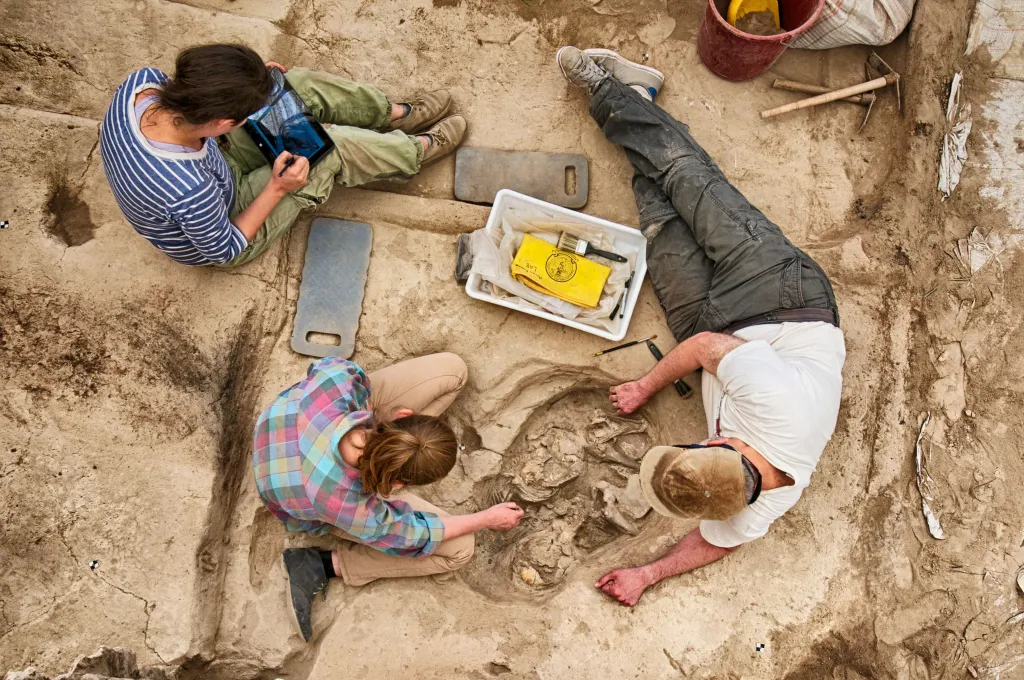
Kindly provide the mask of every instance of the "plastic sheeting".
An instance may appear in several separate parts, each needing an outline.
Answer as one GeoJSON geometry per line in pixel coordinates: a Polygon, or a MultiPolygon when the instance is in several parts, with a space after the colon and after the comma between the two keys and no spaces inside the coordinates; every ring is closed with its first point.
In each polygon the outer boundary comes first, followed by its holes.
{"type": "Polygon", "coordinates": [[[983,0],[976,3],[967,41],[965,55],[971,55],[984,47],[993,66],[991,75],[995,77],[1014,78],[1024,78],[1024,0],[983,0]]]}
{"type": "Polygon", "coordinates": [[[946,113],[947,130],[944,137],[939,170],[938,190],[943,194],[943,201],[949,197],[960,181],[960,176],[967,158],[967,140],[973,125],[971,104],[961,100],[962,73],[958,72],[954,76],[951,83],[946,113]]]}
{"type": "Polygon", "coordinates": [[[934,501],[932,489],[933,481],[926,468],[926,458],[923,451],[922,446],[926,428],[930,421],[931,416],[929,412],[924,419],[921,425],[915,446],[915,461],[917,486],[921,497],[922,511],[925,517],[929,532],[936,539],[944,541],[945,537],[939,519],[930,506],[934,501]]]}

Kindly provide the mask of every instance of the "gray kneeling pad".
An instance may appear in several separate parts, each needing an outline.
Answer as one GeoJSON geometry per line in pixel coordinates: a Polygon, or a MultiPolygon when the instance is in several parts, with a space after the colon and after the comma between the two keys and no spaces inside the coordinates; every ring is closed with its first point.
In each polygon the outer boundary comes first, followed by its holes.
{"type": "Polygon", "coordinates": [[[294,352],[315,357],[336,356],[350,358],[354,351],[372,244],[372,230],[369,224],[320,217],[313,220],[309,233],[291,345],[294,352]],[[337,336],[341,341],[337,344],[312,343],[309,336],[314,333],[337,336]]]}
{"type": "Polygon", "coordinates": [[[553,204],[575,209],[584,207],[588,199],[589,167],[587,158],[579,154],[510,151],[482,148],[463,147],[456,152],[455,187],[454,191],[457,199],[469,202],[491,204],[500,189],[510,189],[553,204]]]}

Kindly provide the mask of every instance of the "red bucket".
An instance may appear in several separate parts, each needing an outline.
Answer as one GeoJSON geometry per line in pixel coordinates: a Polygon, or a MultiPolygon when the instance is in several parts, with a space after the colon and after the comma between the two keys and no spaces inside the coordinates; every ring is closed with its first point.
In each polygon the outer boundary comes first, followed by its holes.
{"type": "Polygon", "coordinates": [[[809,29],[819,17],[826,0],[779,0],[780,22],[785,32],[777,35],[760,36],[744,33],[728,23],[723,16],[728,6],[728,0],[724,1],[721,11],[714,0],[707,0],[707,7],[699,29],[698,42],[698,51],[703,62],[713,73],[725,79],[735,81],[749,80],[765,73],[775,62],[794,38],[809,29]]]}

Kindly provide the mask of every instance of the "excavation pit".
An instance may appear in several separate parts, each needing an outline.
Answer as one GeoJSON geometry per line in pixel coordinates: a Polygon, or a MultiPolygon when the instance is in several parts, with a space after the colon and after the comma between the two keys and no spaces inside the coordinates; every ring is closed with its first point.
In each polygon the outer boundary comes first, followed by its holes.
{"type": "MultiPolygon", "coordinates": [[[[566,393],[534,411],[490,474],[474,482],[473,497],[478,509],[498,502],[514,501],[527,512],[519,527],[507,532],[484,532],[477,536],[477,557],[461,574],[472,589],[494,598],[537,598],[562,585],[570,574],[595,551],[625,536],[637,535],[650,515],[650,505],[642,498],[637,475],[641,458],[654,441],[653,425],[642,416],[619,417],[612,412],[605,389],[587,388],[566,393]]],[[[476,462],[491,454],[477,451],[465,458],[476,462]]]]}

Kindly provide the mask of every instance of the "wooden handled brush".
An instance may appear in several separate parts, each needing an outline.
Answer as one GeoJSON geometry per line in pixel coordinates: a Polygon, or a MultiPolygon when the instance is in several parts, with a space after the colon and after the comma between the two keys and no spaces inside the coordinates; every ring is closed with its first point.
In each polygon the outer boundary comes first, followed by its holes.
{"type": "Polygon", "coordinates": [[[558,249],[584,256],[592,254],[617,262],[628,262],[627,258],[618,254],[593,248],[588,241],[581,239],[566,232],[562,232],[559,238],[557,245],[558,249]]]}

